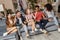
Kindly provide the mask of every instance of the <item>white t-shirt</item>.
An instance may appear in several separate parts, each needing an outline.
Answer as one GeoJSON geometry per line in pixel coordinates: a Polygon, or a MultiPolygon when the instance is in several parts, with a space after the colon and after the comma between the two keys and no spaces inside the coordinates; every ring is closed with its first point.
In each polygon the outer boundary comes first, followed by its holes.
{"type": "Polygon", "coordinates": [[[45,12],[49,19],[51,16],[53,18],[54,16],[55,18],[54,13],[53,11],[49,12],[50,11],[45,11],[45,12]]]}
{"type": "Polygon", "coordinates": [[[19,24],[22,24],[22,22],[21,18],[17,18],[19,19],[19,24]]]}
{"type": "Polygon", "coordinates": [[[48,17],[49,18],[53,18],[54,23],[57,25],[59,25],[57,20],[56,17],[55,15],[54,17],[54,14],[53,9],[51,12],[47,11],[45,11],[45,12],[48,17]]]}

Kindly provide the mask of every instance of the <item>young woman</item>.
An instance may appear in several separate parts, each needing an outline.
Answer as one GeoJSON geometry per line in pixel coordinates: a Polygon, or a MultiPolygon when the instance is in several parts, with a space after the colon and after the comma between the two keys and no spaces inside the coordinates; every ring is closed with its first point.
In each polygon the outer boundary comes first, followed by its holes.
{"type": "Polygon", "coordinates": [[[28,7],[25,11],[26,22],[29,24],[27,25],[32,27],[32,33],[36,30],[37,30],[35,27],[34,16],[31,12],[29,8],[28,7]]]}
{"type": "Polygon", "coordinates": [[[45,5],[45,11],[44,11],[49,21],[52,21],[52,19],[58,28],[59,33],[60,32],[60,28],[57,20],[55,15],[54,14],[53,8],[51,4],[50,5],[49,3],[45,5]]]}
{"type": "Polygon", "coordinates": [[[7,32],[2,35],[5,36],[12,33],[16,32],[17,30],[15,25],[16,21],[15,22],[16,18],[17,17],[10,15],[12,14],[8,14],[7,16],[6,23],[7,29],[6,27],[7,31],[7,32]]]}

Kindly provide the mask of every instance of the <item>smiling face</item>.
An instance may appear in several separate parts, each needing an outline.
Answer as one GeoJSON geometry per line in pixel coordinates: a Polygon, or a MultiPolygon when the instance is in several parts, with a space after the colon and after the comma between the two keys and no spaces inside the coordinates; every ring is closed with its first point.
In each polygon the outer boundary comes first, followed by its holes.
{"type": "Polygon", "coordinates": [[[39,10],[40,12],[39,7],[35,7],[35,11],[38,12],[39,10]]]}
{"type": "Polygon", "coordinates": [[[30,9],[26,9],[26,14],[30,14],[31,13],[30,9]]]}
{"type": "Polygon", "coordinates": [[[19,12],[17,12],[16,16],[19,17],[21,17],[21,13],[19,12]]]}

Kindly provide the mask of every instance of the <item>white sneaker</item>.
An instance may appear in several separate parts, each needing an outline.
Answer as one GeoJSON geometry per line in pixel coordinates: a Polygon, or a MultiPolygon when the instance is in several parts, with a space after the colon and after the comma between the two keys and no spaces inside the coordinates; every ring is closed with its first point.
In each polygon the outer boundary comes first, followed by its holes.
{"type": "Polygon", "coordinates": [[[28,34],[25,36],[28,37],[30,35],[28,34]]]}
{"type": "Polygon", "coordinates": [[[60,32],[60,28],[58,28],[58,32],[60,32]]]}
{"type": "Polygon", "coordinates": [[[35,28],[35,31],[37,31],[39,30],[35,28]]]}
{"type": "Polygon", "coordinates": [[[30,32],[33,33],[34,33],[34,31],[30,32]]]}
{"type": "Polygon", "coordinates": [[[42,31],[44,30],[40,29],[41,32],[44,32],[42,31]]]}
{"type": "Polygon", "coordinates": [[[46,34],[48,32],[45,30],[42,31],[46,34]]]}
{"type": "Polygon", "coordinates": [[[4,33],[3,36],[7,36],[8,33],[4,33]]]}

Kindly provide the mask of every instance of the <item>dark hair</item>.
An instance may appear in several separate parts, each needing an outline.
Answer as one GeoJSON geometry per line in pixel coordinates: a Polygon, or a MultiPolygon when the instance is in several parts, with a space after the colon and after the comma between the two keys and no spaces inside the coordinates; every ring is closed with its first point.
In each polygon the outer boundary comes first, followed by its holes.
{"type": "Polygon", "coordinates": [[[10,14],[8,14],[5,22],[6,22],[7,27],[10,28],[8,27],[13,27],[15,25],[14,20],[15,20],[15,16],[11,16],[11,19],[10,20],[12,20],[13,24],[10,24],[9,20],[8,15],[10,14]]]}
{"type": "Polygon", "coordinates": [[[21,11],[17,10],[16,13],[16,14],[21,11]]]}
{"type": "Polygon", "coordinates": [[[36,4],[35,8],[39,8],[38,4],[37,6],[36,4]]]}
{"type": "Polygon", "coordinates": [[[9,14],[6,15],[6,19],[8,20],[8,17],[10,13],[11,16],[10,12],[9,14]]]}
{"type": "Polygon", "coordinates": [[[9,21],[8,15],[10,14],[7,14],[6,17],[6,24],[8,24],[8,19],[9,21]]]}
{"type": "Polygon", "coordinates": [[[53,9],[52,5],[48,3],[49,4],[47,4],[43,7],[46,7],[48,11],[51,11],[53,9]]]}
{"type": "Polygon", "coordinates": [[[38,5],[35,6],[35,11],[37,7],[39,12],[40,10],[40,9],[38,5]]]}

